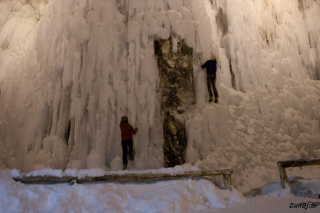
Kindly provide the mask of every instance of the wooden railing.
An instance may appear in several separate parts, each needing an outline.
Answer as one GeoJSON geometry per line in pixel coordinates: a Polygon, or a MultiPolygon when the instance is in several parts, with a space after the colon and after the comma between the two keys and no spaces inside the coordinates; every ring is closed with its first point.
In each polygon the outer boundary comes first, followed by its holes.
{"type": "Polygon", "coordinates": [[[277,163],[280,175],[281,182],[282,188],[285,188],[285,183],[288,183],[288,181],[286,173],[285,168],[290,167],[298,167],[316,165],[320,165],[320,159],[311,159],[313,160],[307,159],[301,159],[299,160],[278,161],[277,163]]]}
{"type": "Polygon", "coordinates": [[[66,176],[59,177],[53,176],[23,176],[12,178],[16,181],[19,181],[23,183],[29,184],[52,183],[60,183],[69,182],[70,184],[75,183],[93,182],[97,181],[112,182],[125,182],[141,180],[166,180],[171,179],[190,178],[197,177],[212,176],[223,175],[225,189],[229,189],[231,192],[232,188],[231,174],[233,174],[233,169],[227,169],[225,170],[216,170],[200,171],[196,171],[174,174],[165,173],[155,174],[151,173],[137,174],[113,174],[96,177],[86,177],[82,178],[66,176]]]}

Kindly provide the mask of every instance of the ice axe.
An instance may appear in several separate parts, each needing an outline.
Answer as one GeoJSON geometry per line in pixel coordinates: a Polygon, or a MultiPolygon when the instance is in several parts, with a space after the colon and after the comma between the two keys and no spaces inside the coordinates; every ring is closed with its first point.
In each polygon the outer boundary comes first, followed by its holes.
{"type": "Polygon", "coordinates": [[[197,55],[197,59],[198,57],[201,65],[202,63],[201,57],[203,57],[203,53],[198,53],[197,55]]]}

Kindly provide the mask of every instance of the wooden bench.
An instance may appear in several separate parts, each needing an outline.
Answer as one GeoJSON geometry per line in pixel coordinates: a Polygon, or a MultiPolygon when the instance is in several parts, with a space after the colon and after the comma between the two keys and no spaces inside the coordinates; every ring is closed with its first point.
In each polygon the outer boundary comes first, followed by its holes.
{"type": "Polygon", "coordinates": [[[290,167],[296,167],[307,166],[316,165],[320,165],[320,159],[301,159],[299,160],[278,161],[277,163],[280,175],[281,182],[282,188],[285,188],[285,183],[288,183],[288,181],[286,173],[285,168],[290,167]]]}
{"type": "Polygon", "coordinates": [[[194,171],[175,174],[164,173],[156,174],[151,173],[137,174],[108,174],[103,176],[95,177],[86,177],[82,178],[67,176],[58,177],[54,176],[21,176],[13,178],[15,181],[19,181],[23,183],[29,184],[52,183],[63,183],[68,182],[71,184],[75,183],[94,182],[98,181],[111,182],[124,182],[142,180],[166,180],[171,179],[190,178],[197,177],[212,176],[223,175],[225,189],[232,191],[232,187],[231,174],[233,174],[233,169],[227,169],[225,170],[218,170],[198,171],[194,171]]]}

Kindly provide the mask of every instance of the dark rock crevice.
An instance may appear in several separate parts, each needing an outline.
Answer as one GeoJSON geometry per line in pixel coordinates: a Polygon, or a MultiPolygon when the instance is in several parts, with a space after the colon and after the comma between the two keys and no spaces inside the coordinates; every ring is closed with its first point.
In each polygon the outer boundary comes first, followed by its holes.
{"type": "Polygon", "coordinates": [[[231,83],[234,90],[237,90],[236,80],[235,75],[232,68],[232,64],[231,60],[229,60],[229,64],[231,79],[231,83]]]}
{"type": "Polygon", "coordinates": [[[163,122],[163,128],[164,142],[163,146],[164,158],[164,167],[173,167],[185,163],[186,150],[187,146],[187,138],[184,121],[176,118],[176,115],[184,113],[195,101],[195,95],[193,79],[193,52],[192,48],[188,47],[184,41],[177,42],[176,52],[173,52],[173,42],[171,36],[169,39],[156,41],[154,43],[156,57],[157,55],[160,79],[161,97],[161,111],[163,122]]]}
{"type": "Polygon", "coordinates": [[[220,7],[218,14],[216,16],[216,21],[218,28],[222,33],[222,37],[227,34],[228,30],[228,18],[226,14],[225,15],[223,11],[220,7]]]}

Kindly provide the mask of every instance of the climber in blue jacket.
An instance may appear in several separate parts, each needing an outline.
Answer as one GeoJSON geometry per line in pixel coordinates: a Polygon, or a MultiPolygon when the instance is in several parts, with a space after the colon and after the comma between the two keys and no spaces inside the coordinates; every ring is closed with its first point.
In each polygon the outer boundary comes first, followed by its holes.
{"type": "MultiPolygon", "coordinates": [[[[217,57],[214,53],[211,60],[208,60],[202,65],[201,66],[202,69],[206,68],[207,72],[207,84],[209,95],[210,97],[209,102],[212,102],[213,100],[213,94],[214,93],[215,98],[214,102],[217,103],[218,103],[219,99],[218,94],[215,83],[216,81],[217,62],[217,57]],[[212,92],[212,90],[213,88],[213,92],[212,92]]],[[[201,58],[199,58],[201,65],[202,63],[201,58]]]]}

